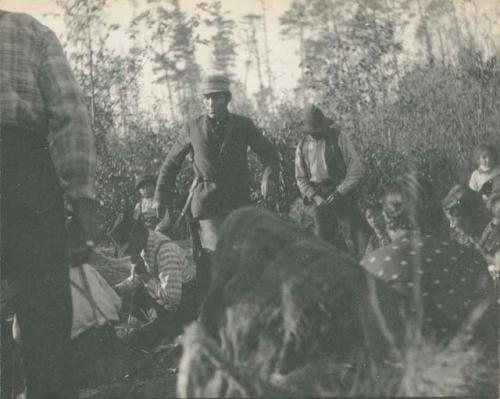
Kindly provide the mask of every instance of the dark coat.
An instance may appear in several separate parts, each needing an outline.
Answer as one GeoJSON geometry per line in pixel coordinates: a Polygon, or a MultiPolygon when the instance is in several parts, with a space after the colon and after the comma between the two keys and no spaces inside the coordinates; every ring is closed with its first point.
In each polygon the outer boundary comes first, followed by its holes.
{"type": "Polygon", "coordinates": [[[189,122],[178,137],[161,168],[157,184],[155,197],[162,206],[168,205],[171,199],[176,177],[187,154],[191,153],[196,183],[193,189],[193,195],[191,205],[191,210],[194,217],[204,217],[224,214],[250,203],[249,187],[250,181],[247,158],[247,152],[249,147],[256,153],[265,167],[264,173],[268,175],[276,171],[278,160],[277,155],[272,145],[262,134],[249,118],[230,113],[220,128],[220,137],[216,133],[212,122],[205,114],[189,122]]]}

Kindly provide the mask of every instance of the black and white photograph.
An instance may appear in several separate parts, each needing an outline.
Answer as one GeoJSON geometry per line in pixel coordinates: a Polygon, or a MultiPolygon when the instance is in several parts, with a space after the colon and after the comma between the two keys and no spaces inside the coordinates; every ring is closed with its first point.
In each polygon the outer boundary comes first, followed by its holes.
{"type": "Polygon", "coordinates": [[[500,0],[0,0],[0,319],[0,399],[312,398],[500,398],[500,0]]]}

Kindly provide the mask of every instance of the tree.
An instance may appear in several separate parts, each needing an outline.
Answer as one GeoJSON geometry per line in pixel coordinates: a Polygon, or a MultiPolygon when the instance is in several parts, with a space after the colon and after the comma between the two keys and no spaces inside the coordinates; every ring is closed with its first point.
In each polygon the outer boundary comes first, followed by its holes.
{"type": "Polygon", "coordinates": [[[235,65],[236,53],[236,44],[233,37],[234,37],[235,22],[227,17],[228,12],[222,10],[222,5],[220,1],[215,1],[209,4],[207,3],[200,3],[196,6],[207,15],[203,22],[207,27],[212,28],[215,32],[207,39],[203,41],[211,47],[213,69],[219,71],[230,76],[235,65]]]}
{"type": "Polygon", "coordinates": [[[107,45],[107,41],[111,32],[120,26],[107,24],[103,18],[103,13],[107,4],[107,0],[56,0],[57,5],[62,8],[66,31],[63,41],[68,44],[67,48],[70,49],[69,58],[76,76],[87,98],[91,117],[92,126],[96,139],[99,154],[106,153],[106,134],[113,129],[113,109],[115,105],[110,99],[115,99],[112,95],[112,89],[114,81],[110,76],[112,72],[114,54],[107,45]]]}
{"type": "MultiPolygon", "coordinates": [[[[200,79],[200,69],[195,57],[196,44],[200,41],[194,31],[199,23],[196,18],[190,17],[181,10],[179,0],[168,0],[168,7],[160,5],[144,12],[132,21],[137,24],[144,23],[149,34],[150,40],[149,49],[151,53],[155,72],[159,75],[157,82],[165,82],[167,87],[172,117],[175,121],[177,112],[187,117],[199,111],[200,102],[192,100],[197,98],[197,90],[200,79]]],[[[159,0],[150,0],[152,4],[160,3],[159,0]]]]}
{"type": "Polygon", "coordinates": [[[272,83],[273,79],[273,75],[270,64],[269,54],[268,35],[267,31],[266,12],[266,0],[261,0],[262,18],[263,31],[264,43],[264,50],[265,48],[264,56],[266,67],[266,71],[268,82],[268,88],[270,95],[272,105],[274,102],[273,86],[272,83]]]}
{"type": "Polygon", "coordinates": [[[301,71],[301,79],[300,83],[301,99],[302,105],[305,105],[306,100],[305,97],[305,71],[306,67],[305,60],[305,30],[308,25],[308,15],[307,11],[309,6],[310,6],[311,0],[294,0],[287,11],[280,17],[280,23],[283,27],[281,32],[285,37],[292,38],[298,38],[299,42],[300,67],[301,71]]]}

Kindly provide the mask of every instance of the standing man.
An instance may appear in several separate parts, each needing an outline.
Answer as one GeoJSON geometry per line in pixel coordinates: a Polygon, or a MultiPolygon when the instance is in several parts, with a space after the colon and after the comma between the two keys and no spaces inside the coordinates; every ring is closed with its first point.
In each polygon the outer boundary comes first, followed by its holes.
{"type": "MultiPolygon", "coordinates": [[[[203,102],[206,113],[187,123],[184,130],[178,137],[161,168],[157,183],[155,197],[157,209],[163,214],[171,205],[172,195],[176,177],[186,156],[190,152],[193,161],[194,179],[190,192],[190,209],[195,228],[193,235],[198,235],[203,254],[214,252],[217,241],[218,229],[225,216],[237,208],[250,203],[249,181],[250,177],[247,162],[247,151],[249,147],[257,154],[264,166],[261,188],[263,197],[267,197],[272,176],[277,172],[278,162],[277,154],[271,144],[256,127],[250,119],[228,112],[228,105],[231,99],[230,84],[227,77],[220,75],[211,75],[206,78],[202,85],[203,102]]],[[[196,271],[200,281],[207,281],[203,277],[209,271],[205,269],[196,271]]]]}
{"type": "Polygon", "coordinates": [[[363,219],[356,205],[356,189],[363,175],[363,168],[359,157],[352,143],[345,134],[330,126],[322,111],[317,107],[313,105],[305,109],[302,128],[305,137],[297,144],[295,162],[295,175],[298,187],[304,199],[312,202],[315,206],[314,220],[315,224],[315,234],[339,248],[346,250],[346,245],[339,231],[338,220],[346,217],[350,223],[351,236],[358,256],[362,256],[366,242],[366,235],[363,229],[363,219]]]}
{"type": "MultiPolygon", "coordinates": [[[[12,13],[0,10],[0,115],[1,151],[1,277],[8,280],[13,292],[14,307],[21,331],[22,354],[26,375],[27,399],[71,397],[68,357],[72,319],[72,306],[69,281],[69,261],[64,216],[63,193],[69,202],[89,241],[95,237],[96,227],[94,216],[95,210],[94,174],[96,159],[93,137],[84,100],[64,55],[60,43],[53,32],[28,15],[12,13]]],[[[2,336],[3,344],[8,337],[2,336]]]]}

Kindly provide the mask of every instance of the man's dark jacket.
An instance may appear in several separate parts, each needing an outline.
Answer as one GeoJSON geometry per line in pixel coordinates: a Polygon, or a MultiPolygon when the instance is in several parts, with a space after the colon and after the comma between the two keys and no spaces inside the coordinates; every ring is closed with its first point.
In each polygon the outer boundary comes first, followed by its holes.
{"type": "Polygon", "coordinates": [[[250,175],[247,164],[247,154],[249,146],[256,154],[265,167],[264,175],[276,173],[278,158],[273,146],[262,134],[249,118],[229,113],[217,129],[214,123],[206,114],[189,122],[184,130],[177,138],[161,168],[156,189],[155,198],[163,207],[171,201],[172,193],[177,175],[187,154],[191,153],[196,182],[193,191],[191,210],[193,217],[200,218],[226,214],[239,207],[250,204],[249,186],[250,182],[250,175]]]}

